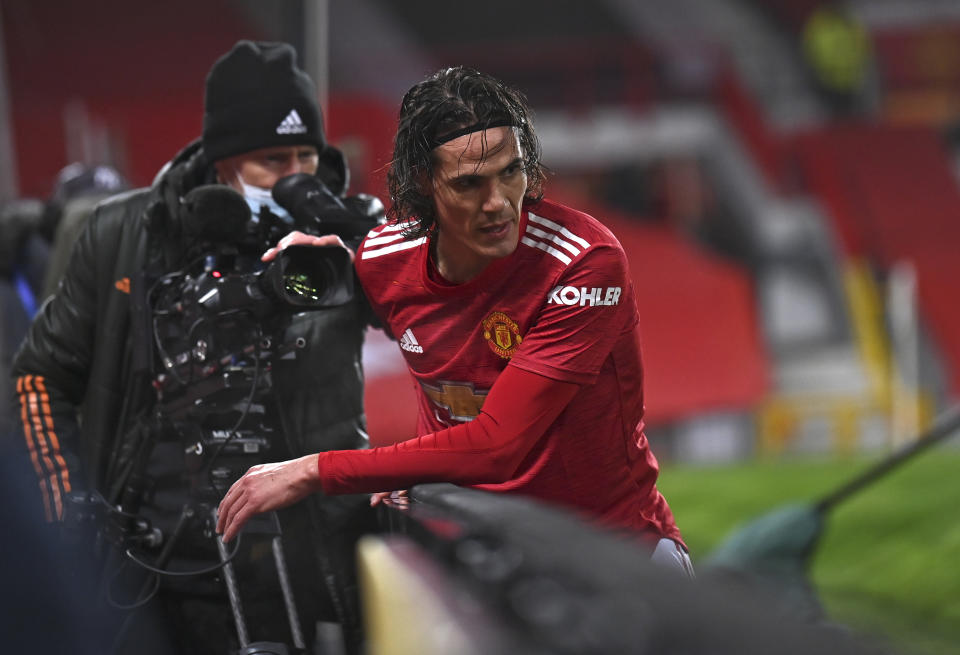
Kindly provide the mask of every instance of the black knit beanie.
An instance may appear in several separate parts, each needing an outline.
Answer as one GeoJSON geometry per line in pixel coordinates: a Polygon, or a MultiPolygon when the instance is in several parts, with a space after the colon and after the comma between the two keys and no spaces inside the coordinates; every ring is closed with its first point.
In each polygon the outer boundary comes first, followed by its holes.
{"type": "Polygon", "coordinates": [[[296,66],[294,48],[286,43],[252,42],[243,39],[215,62],[206,79],[205,110],[203,125],[202,144],[208,161],[212,162],[234,155],[265,147],[300,145],[315,145],[320,152],[325,146],[322,119],[315,86],[310,77],[296,66]]]}

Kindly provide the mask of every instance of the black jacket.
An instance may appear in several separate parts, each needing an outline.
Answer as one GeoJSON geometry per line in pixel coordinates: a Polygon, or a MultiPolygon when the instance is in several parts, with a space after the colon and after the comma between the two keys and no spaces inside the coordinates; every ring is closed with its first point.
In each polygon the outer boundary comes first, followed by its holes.
{"type": "MultiPolygon", "coordinates": [[[[151,187],[113,197],[98,207],[75,247],[60,289],[42,308],[14,362],[14,374],[25,431],[23,437],[36,459],[53,515],[60,515],[65,491],[98,489],[106,495],[128,462],[127,441],[135,419],[149,407],[154,393],[143,376],[145,364],[134,357],[135,332],[150,329],[142,320],[143,308],[133,308],[138,296],[137,281],[145,270],[157,275],[174,271],[183,266],[184,238],[181,198],[192,188],[213,181],[212,167],[206,164],[198,142],[182,151],[151,187]]],[[[364,328],[370,317],[365,303],[360,299],[347,305],[294,315],[289,333],[306,339],[296,361],[278,363],[273,377],[294,456],[324,450],[367,447],[363,409],[361,354],[364,328]]],[[[343,193],[343,169],[322,165],[319,173],[332,190],[343,193]]],[[[369,211],[378,211],[379,203],[373,199],[369,211]]]]}
{"type": "MultiPolygon", "coordinates": [[[[15,359],[13,369],[17,395],[18,439],[27,449],[40,482],[48,520],[58,520],[70,515],[68,499],[86,492],[97,492],[113,506],[120,501],[146,434],[143,425],[156,403],[152,383],[159,361],[153,346],[145,289],[149,281],[182,268],[194,234],[184,220],[183,197],[194,187],[215,182],[213,172],[197,141],[183,150],[159,176],[151,187],[120,194],[100,204],[79,237],[57,293],[43,305],[15,359]]],[[[283,455],[294,457],[323,450],[365,448],[368,444],[365,426],[361,356],[364,329],[370,319],[368,304],[360,297],[346,305],[291,315],[282,339],[287,342],[302,336],[296,358],[276,360],[270,373],[283,425],[283,455]]],[[[354,506],[331,498],[327,503],[310,503],[310,521],[329,544],[341,524],[353,522],[354,506]]],[[[331,190],[342,196],[346,183],[346,165],[335,156],[322,161],[318,174],[331,190]]],[[[383,211],[378,200],[353,197],[352,208],[374,215],[383,211]]],[[[354,624],[357,616],[341,606],[350,599],[334,598],[341,620],[354,624]]],[[[341,547],[341,564],[352,556],[349,542],[341,547]]],[[[332,575],[329,562],[319,563],[325,579],[332,575]]],[[[305,543],[301,547],[317,556],[317,548],[305,543]]]]}

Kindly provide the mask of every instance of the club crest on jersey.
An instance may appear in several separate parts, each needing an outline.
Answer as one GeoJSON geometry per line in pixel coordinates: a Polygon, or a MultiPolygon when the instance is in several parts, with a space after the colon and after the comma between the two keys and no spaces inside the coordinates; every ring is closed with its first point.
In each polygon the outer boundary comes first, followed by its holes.
{"type": "Polygon", "coordinates": [[[503,312],[495,311],[482,321],[483,336],[491,350],[499,356],[506,359],[510,359],[522,340],[518,324],[511,319],[503,312]]]}

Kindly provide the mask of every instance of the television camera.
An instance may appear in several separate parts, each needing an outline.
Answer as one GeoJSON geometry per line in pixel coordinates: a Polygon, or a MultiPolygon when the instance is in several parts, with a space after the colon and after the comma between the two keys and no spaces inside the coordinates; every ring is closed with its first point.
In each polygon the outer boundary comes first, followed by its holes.
{"type": "Polygon", "coordinates": [[[206,473],[193,479],[193,491],[198,498],[217,502],[236,478],[271,449],[273,426],[264,420],[265,398],[271,391],[272,364],[279,358],[295,358],[303,340],[284,341],[282,327],[292,314],[342,305],[354,299],[354,277],[350,255],[343,247],[289,246],[266,266],[258,259],[262,251],[296,226],[314,233],[331,233],[351,241],[365,234],[375,223],[350,210],[315,177],[299,173],[277,182],[274,197],[293,214],[298,224],[290,227],[265,209],[254,221],[244,200],[233,189],[220,185],[197,187],[183,198],[198,255],[188,267],[157,280],[147,299],[152,311],[153,340],[161,365],[153,380],[159,412],[185,443],[188,471],[206,473]]]}
{"type": "MultiPolygon", "coordinates": [[[[355,294],[351,254],[343,247],[288,246],[269,265],[260,261],[260,254],[293,229],[319,234],[335,234],[353,245],[375,225],[383,207],[366,199],[338,198],[314,176],[300,174],[281,179],[273,188],[273,198],[295,218],[292,225],[264,208],[254,216],[243,197],[224,185],[200,186],[182,198],[185,216],[182,227],[188,265],[153,281],[146,293],[154,366],[151,378],[156,400],[150,442],[128,479],[119,508],[113,538],[130,559],[155,575],[189,576],[191,572],[166,570],[177,541],[215,540],[218,563],[195,570],[195,574],[222,571],[242,653],[287,653],[283,643],[250,643],[240,599],[239,581],[232,562],[240,544],[230,552],[213,532],[215,508],[231,484],[253,465],[284,455],[272,379],[276,362],[294,358],[305,345],[303,337],[287,337],[285,328],[298,312],[324,310],[351,302],[355,294]],[[187,498],[176,526],[160,528],[141,509],[148,494],[146,469],[152,450],[172,446],[182,454],[182,476],[187,498]],[[148,549],[156,553],[148,563],[132,549],[148,549]]],[[[295,649],[305,648],[284,559],[278,518],[270,513],[246,532],[269,538],[295,649]]],[[[137,602],[153,593],[145,582],[137,602]]]]}

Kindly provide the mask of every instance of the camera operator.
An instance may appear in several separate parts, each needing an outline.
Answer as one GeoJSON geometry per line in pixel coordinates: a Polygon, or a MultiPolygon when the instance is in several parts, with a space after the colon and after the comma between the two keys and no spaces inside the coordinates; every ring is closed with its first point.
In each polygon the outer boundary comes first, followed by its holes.
{"type": "MultiPolygon", "coordinates": [[[[241,41],[214,63],[206,79],[202,138],[190,143],[163,169],[151,187],[114,196],[98,206],[78,240],[56,295],[45,303],[13,363],[22,436],[40,483],[48,521],[61,522],[67,539],[90,532],[89,544],[106,544],[101,585],[109,605],[121,608],[115,652],[165,652],[159,644],[137,642],[139,605],[161,613],[174,653],[242,653],[249,642],[279,643],[275,652],[300,652],[313,641],[317,621],[340,623],[347,645],[357,648],[359,623],[352,587],[352,544],[371,518],[366,497],[327,499],[277,514],[283,554],[296,574],[291,591],[303,633],[299,640],[283,596],[289,596],[274,567],[269,540],[246,539],[229,554],[216,542],[209,514],[225,489],[214,482],[230,444],[265,449],[270,458],[368,446],[363,409],[361,350],[368,309],[360,296],[312,312],[280,308],[258,313],[253,350],[230,352],[207,367],[224,369],[205,382],[220,380],[224,418],[218,419],[206,397],[175,369],[182,362],[167,360],[161,326],[187,304],[199,278],[220,281],[220,256],[228,252],[238,273],[258,274],[259,257],[246,258],[293,229],[312,232],[341,252],[348,231],[327,237],[322,215],[309,222],[273,199],[272,188],[280,179],[308,178],[340,215],[360,224],[359,235],[376,223],[383,207],[374,197],[345,197],[348,175],[343,154],[326,143],[314,83],[295,64],[295,50],[287,44],[241,41]],[[188,407],[172,422],[166,384],[175,378],[188,407]],[[234,595],[223,592],[233,567],[249,635],[241,635],[234,595]],[[190,431],[220,434],[217,446],[201,438],[185,449],[181,436],[190,431]],[[246,441],[238,426],[255,414],[263,428],[246,441]],[[185,452],[196,456],[200,472],[185,470],[185,452]],[[160,307],[158,298],[172,299],[171,309],[160,307]],[[190,273],[198,261],[207,263],[199,274],[190,273]],[[269,387],[269,400],[255,395],[269,387]],[[202,418],[191,419],[203,405],[202,418]]],[[[251,322],[241,306],[224,323],[221,316],[200,316],[187,332],[215,325],[187,358],[203,362],[207,342],[245,344],[251,322]]]]}

